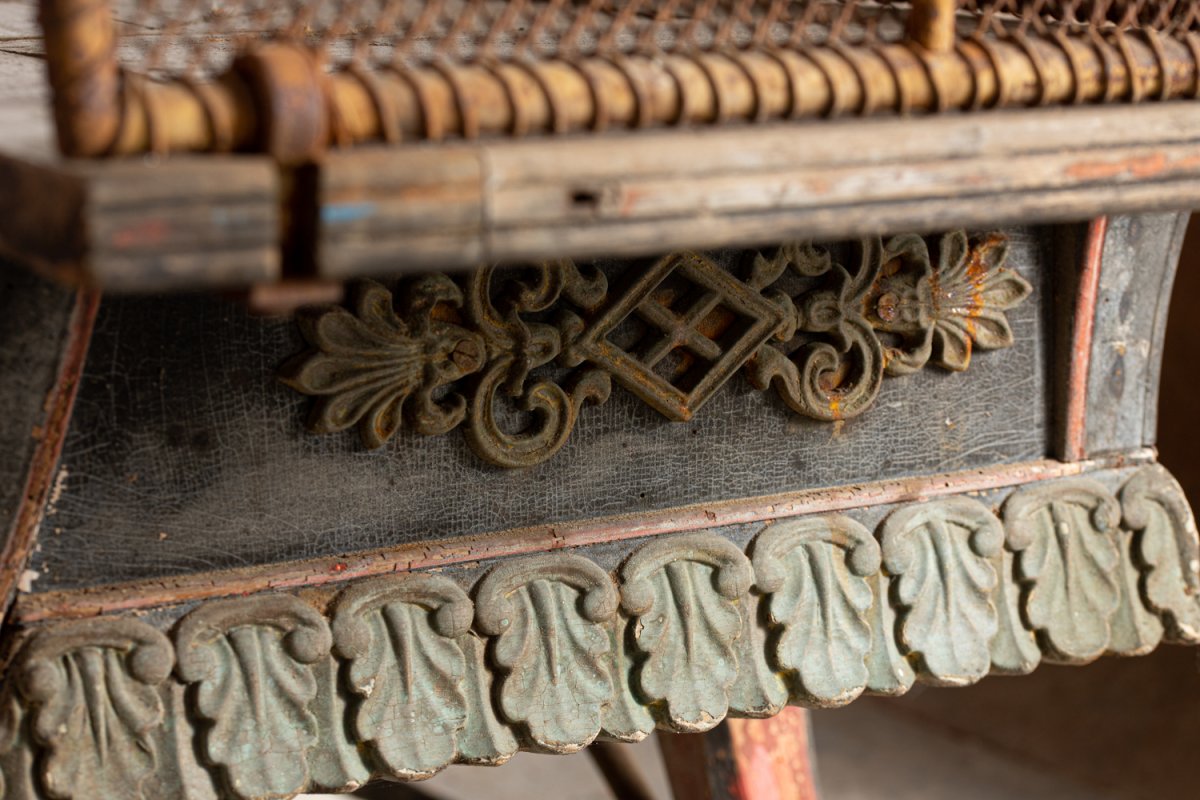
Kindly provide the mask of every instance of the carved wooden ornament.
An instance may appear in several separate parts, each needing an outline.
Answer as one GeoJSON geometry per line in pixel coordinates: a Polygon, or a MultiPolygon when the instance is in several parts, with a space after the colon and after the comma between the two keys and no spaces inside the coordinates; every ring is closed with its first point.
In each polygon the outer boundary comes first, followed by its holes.
{"type": "Polygon", "coordinates": [[[861,414],[877,399],[884,377],[909,374],[932,362],[947,370],[966,370],[974,350],[1010,347],[1014,339],[1005,314],[1033,291],[1023,277],[1004,267],[1008,242],[998,233],[971,243],[962,230],[941,236],[936,266],[922,237],[867,238],[857,244],[858,262],[850,268],[836,262],[830,252],[807,243],[787,244],[739,269],[723,267],[705,255],[689,251],[668,255],[615,288],[600,271],[586,273],[566,259],[527,269],[480,269],[463,280],[435,274],[409,283],[396,298],[378,283],[361,284],[351,310],[335,307],[301,319],[301,332],[312,347],[283,366],[280,377],[293,389],[316,397],[308,427],[321,434],[356,426],[365,445],[378,448],[405,425],[421,434],[441,434],[463,424],[468,443],[481,458],[503,467],[529,466],[549,459],[564,445],[584,404],[606,402],[613,380],[671,420],[688,420],[740,369],[758,390],[774,389],[793,411],[816,420],[845,420],[861,414]],[[510,431],[503,408],[532,415],[532,423],[510,431]]]}
{"type": "Polygon", "coordinates": [[[577,751],[599,735],[635,742],[657,726],[676,731],[705,731],[727,715],[771,716],[789,703],[820,707],[842,706],[862,693],[903,694],[916,680],[939,685],[968,685],[989,674],[1026,673],[1042,660],[1083,663],[1106,652],[1144,653],[1164,638],[1196,643],[1200,539],[1179,487],[1161,466],[1148,466],[1045,481],[1010,490],[1000,512],[970,496],[952,496],[898,506],[871,532],[846,511],[766,523],[744,550],[717,530],[653,537],[610,574],[583,555],[565,552],[519,557],[497,563],[471,590],[444,575],[411,573],[352,580],[323,612],[294,595],[278,593],[203,603],[176,623],[173,640],[142,620],[111,618],[48,625],[34,632],[15,661],[21,696],[0,697],[0,769],[10,798],[283,798],[308,789],[349,789],[375,776],[404,780],[425,778],[451,763],[501,763],[520,748],[559,753],[577,751]]]}

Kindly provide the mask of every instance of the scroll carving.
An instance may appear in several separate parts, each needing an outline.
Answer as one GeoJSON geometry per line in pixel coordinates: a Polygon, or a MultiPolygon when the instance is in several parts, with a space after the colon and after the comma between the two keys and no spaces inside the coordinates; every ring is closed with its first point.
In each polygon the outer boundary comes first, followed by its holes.
{"type": "Polygon", "coordinates": [[[589,743],[600,731],[602,709],[609,701],[614,687],[607,666],[610,641],[608,630],[617,609],[617,597],[608,575],[595,564],[579,556],[556,554],[503,563],[486,575],[477,592],[475,626],[483,633],[492,637],[492,658],[501,675],[498,696],[501,713],[510,722],[524,727],[533,746],[552,752],[574,752],[589,743]]]}
{"type": "Polygon", "coordinates": [[[879,519],[875,510],[804,516],[767,523],[751,541],[749,559],[724,529],[653,537],[611,574],[583,555],[560,553],[512,558],[496,565],[470,590],[446,574],[416,573],[354,580],[336,596],[272,594],[202,604],[178,621],[172,642],[145,621],[111,618],[50,625],[32,632],[14,663],[22,698],[0,706],[0,765],[7,797],[34,800],[104,797],[267,800],[315,789],[345,790],[375,777],[414,781],[453,763],[499,764],[522,747],[545,752],[574,752],[598,737],[637,742],[657,726],[678,731],[706,730],[729,713],[768,717],[789,704],[841,706],[861,693],[901,695],[917,681],[964,685],[990,673],[1027,673],[1042,660],[1082,663],[1106,652],[1140,653],[1164,638],[1195,643],[1198,533],[1179,486],[1154,464],[995,491],[985,503],[967,495],[901,504],[870,532],[859,519],[879,519]]]}
{"type": "Polygon", "coordinates": [[[217,601],[197,609],[182,620],[176,632],[179,677],[187,684],[196,684],[195,711],[210,724],[203,737],[203,751],[208,760],[220,767],[228,793],[243,800],[289,796],[303,790],[310,778],[306,751],[318,741],[317,720],[308,707],[318,691],[311,664],[330,655],[331,637],[326,620],[310,606],[289,595],[268,595],[247,600],[217,601]]]}
{"type": "Polygon", "coordinates": [[[998,579],[991,560],[1000,554],[1005,534],[998,520],[979,501],[963,497],[938,500],[901,509],[887,517],[880,530],[884,566],[893,577],[896,600],[901,609],[899,638],[904,650],[916,657],[923,680],[937,685],[968,685],[987,675],[991,662],[989,645],[998,628],[997,613],[991,598],[998,579]]]}
{"type": "Polygon", "coordinates": [[[675,252],[611,288],[603,272],[585,273],[566,259],[523,269],[482,268],[463,280],[437,274],[407,283],[396,297],[378,283],[361,286],[350,310],[334,307],[301,320],[301,330],[311,348],[283,366],[280,377],[293,389],[317,397],[308,427],[319,434],[356,426],[367,447],[379,447],[405,425],[422,434],[441,434],[463,424],[467,442],[479,457],[503,467],[531,466],[549,459],[565,444],[585,403],[605,403],[613,380],[671,420],[688,420],[740,369],[759,390],[773,388],[793,411],[818,420],[844,420],[866,411],[879,393],[884,375],[906,375],[932,362],[948,370],[966,370],[973,350],[1008,347],[1014,341],[1005,314],[1031,294],[1030,284],[1004,266],[1007,241],[997,233],[971,243],[961,230],[941,237],[935,266],[925,240],[915,235],[861,240],[856,266],[847,269],[827,250],[805,243],[789,244],[740,266],[726,267],[698,252],[675,252]]]}
{"type": "Polygon", "coordinates": [[[353,723],[357,739],[367,744],[385,772],[396,779],[426,778],[453,762],[457,753],[457,738],[466,721],[466,700],[462,686],[466,669],[465,658],[457,640],[467,634],[473,618],[472,604],[462,589],[448,579],[428,574],[377,578],[350,587],[339,596],[331,627],[335,652],[349,663],[348,683],[358,699],[354,706],[353,723]]]}
{"type": "Polygon", "coordinates": [[[1018,575],[1024,587],[1022,606],[1026,618],[1037,632],[1049,659],[1067,663],[1085,663],[1103,654],[1110,644],[1112,618],[1121,599],[1117,573],[1120,561],[1116,532],[1121,513],[1116,501],[1102,485],[1090,479],[1076,479],[1049,485],[1030,486],[1012,495],[1003,505],[1008,547],[1017,552],[1018,575]]]}
{"type": "Polygon", "coordinates": [[[157,748],[154,733],[163,723],[164,712],[157,686],[169,677],[175,658],[166,636],[147,624],[127,619],[110,619],[67,623],[38,633],[24,650],[20,672],[23,692],[33,706],[32,735],[46,747],[47,755],[38,772],[48,797],[63,798],[129,797],[150,799],[146,785],[157,767],[157,748]]]}
{"type": "Polygon", "coordinates": [[[1125,484],[1120,494],[1125,526],[1136,533],[1135,546],[1142,565],[1140,586],[1147,606],[1163,617],[1170,641],[1200,644],[1200,542],[1194,517],[1180,486],[1166,470],[1157,464],[1140,468],[1125,484]]]}
{"type": "Polygon", "coordinates": [[[635,676],[641,694],[652,708],[661,702],[663,710],[661,723],[679,732],[705,731],[716,725],[728,711],[728,692],[739,671],[733,643],[741,633],[752,574],[748,558],[727,540],[708,534],[694,534],[644,545],[627,560],[620,571],[622,608],[632,619],[633,637],[642,658],[635,676]]]}
{"type": "Polygon", "coordinates": [[[869,680],[866,659],[871,647],[871,631],[866,616],[874,600],[867,578],[880,568],[880,549],[868,530],[846,516],[834,515],[781,523],[769,527],[754,540],[753,559],[757,587],[767,595],[768,621],[777,630],[770,646],[774,662],[793,678],[796,696],[808,706],[831,707],[847,704],[861,693],[869,680]]]}

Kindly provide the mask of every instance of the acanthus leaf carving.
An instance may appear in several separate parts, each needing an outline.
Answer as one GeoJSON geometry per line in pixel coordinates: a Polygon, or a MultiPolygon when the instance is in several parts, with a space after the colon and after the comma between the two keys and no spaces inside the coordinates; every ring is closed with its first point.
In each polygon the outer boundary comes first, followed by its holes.
{"type": "Polygon", "coordinates": [[[911,665],[900,651],[894,632],[898,623],[896,609],[890,601],[889,578],[880,571],[866,578],[872,590],[872,604],[868,616],[872,640],[866,662],[868,673],[866,693],[881,696],[899,696],[908,692],[916,681],[916,675],[911,665]]]}
{"type": "Polygon", "coordinates": [[[1020,582],[1017,575],[1015,554],[1004,548],[992,561],[998,577],[993,602],[997,612],[998,630],[991,643],[991,673],[1001,675],[1020,675],[1029,674],[1040,664],[1042,656],[1035,633],[1025,626],[1021,611],[1021,595],[1020,582]]]}
{"type": "Polygon", "coordinates": [[[466,700],[462,685],[466,669],[465,658],[457,640],[468,632],[473,618],[473,607],[465,592],[451,580],[433,574],[376,577],[351,586],[339,595],[331,624],[335,654],[349,662],[348,684],[358,698],[353,707],[353,724],[358,740],[367,744],[386,773],[399,779],[427,778],[452,762],[457,754],[457,738],[466,721],[466,700]]]}
{"type": "Polygon", "coordinates": [[[1165,469],[1158,465],[1143,466],[1129,478],[1121,489],[1120,498],[1126,528],[1135,532],[1134,545],[1141,569],[1140,592],[1147,607],[1160,615],[1166,625],[1167,636],[1171,641],[1191,644],[1200,643],[1200,538],[1194,517],[1181,487],[1165,469]]]}
{"type": "Polygon", "coordinates": [[[11,686],[0,695],[0,796],[6,800],[41,800],[42,796],[35,786],[33,748],[28,739],[27,715],[15,691],[11,686]]]}
{"type": "Polygon", "coordinates": [[[898,509],[888,516],[879,530],[885,568],[891,576],[895,601],[901,610],[898,635],[904,650],[916,658],[922,680],[939,685],[968,685],[985,676],[991,666],[990,643],[998,628],[997,611],[991,599],[998,579],[992,561],[1001,552],[1005,534],[998,520],[986,507],[972,498],[956,497],[939,499],[898,509]]]}
{"type": "Polygon", "coordinates": [[[1011,494],[1002,507],[1008,548],[1017,553],[1017,573],[1023,585],[1022,606],[1025,618],[1039,636],[1039,642],[1048,660],[1064,663],[1085,663],[1103,654],[1110,644],[1112,620],[1121,599],[1117,572],[1120,565],[1117,530],[1121,512],[1115,500],[1105,487],[1092,479],[1076,478],[1049,485],[1031,485],[1011,494]]]}
{"type": "Polygon", "coordinates": [[[512,729],[498,718],[492,699],[498,682],[493,672],[488,668],[485,639],[473,632],[468,632],[458,640],[465,656],[466,674],[464,685],[467,708],[467,722],[458,736],[458,759],[464,763],[493,766],[505,763],[521,748],[512,729]]]}
{"type": "Polygon", "coordinates": [[[210,762],[220,767],[228,793],[243,800],[289,797],[307,787],[310,776],[306,752],[317,742],[318,723],[309,706],[318,692],[312,664],[330,655],[331,635],[324,617],[296,597],[279,594],[253,598],[216,601],[192,611],[180,623],[175,633],[179,676],[185,683],[195,684],[194,709],[209,724],[203,734],[203,752],[210,762]]]}
{"type": "Polygon", "coordinates": [[[487,574],[477,589],[475,627],[491,638],[491,658],[501,674],[498,695],[499,709],[506,720],[523,728],[534,747],[557,753],[573,752],[589,744],[600,731],[602,711],[613,694],[613,680],[608,671],[610,640],[609,630],[617,609],[617,596],[609,576],[591,561],[576,555],[553,554],[502,563],[487,574]]]}
{"type": "Polygon", "coordinates": [[[21,653],[21,687],[33,707],[32,736],[49,751],[39,770],[42,786],[51,798],[90,800],[99,797],[147,798],[147,784],[157,766],[157,748],[154,733],[163,724],[164,710],[158,687],[169,676],[175,660],[169,641],[161,632],[146,624],[132,619],[99,619],[67,623],[37,632],[21,653]]]}
{"type": "Polygon", "coordinates": [[[616,625],[610,629],[610,674],[613,678],[614,688],[612,698],[603,710],[602,723],[602,732],[607,739],[625,742],[639,742],[651,734],[655,728],[655,721],[650,711],[634,694],[637,664],[637,648],[632,639],[632,627],[627,615],[619,611],[616,625]]]}
{"type": "Polygon", "coordinates": [[[1014,338],[1004,314],[1032,293],[1028,282],[1004,266],[1007,240],[995,233],[972,243],[961,230],[942,236],[936,268],[924,239],[915,235],[860,240],[858,265],[847,269],[825,249],[797,241],[725,266],[706,254],[688,251],[669,254],[651,264],[629,267],[611,291],[603,271],[585,273],[566,259],[523,268],[482,267],[464,279],[435,275],[408,282],[395,298],[379,284],[364,283],[351,311],[333,307],[300,322],[311,349],[283,365],[280,377],[295,390],[317,397],[309,425],[314,432],[335,432],[357,424],[365,444],[377,448],[406,424],[422,434],[444,433],[465,422],[466,441],[479,457],[501,467],[528,467],[549,459],[564,446],[585,403],[606,403],[614,380],[670,420],[688,420],[740,369],[758,390],[774,389],[795,412],[822,421],[849,419],[874,403],[885,377],[909,374],[932,362],[948,370],[966,370],[973,349],[1010,347],[1014,338]]]}
{"type": "Polygon", "coordinates": [[[869,678],[866,659],[871,647],[871,631],[866,616],[874,600],[867,577],[880,570],[880,550],[874,538],[860,523],[841,515],[826,515],[769,525],[754,541],[752,560],[758,589],[766,595],[769,622],[776,630],[769,646],[775,664],[793,678],[797,698],[807,705],[833,708],[850,702],[864,690],[869,678]]]}
{"type": "Polygon", "coordinates": [[[659,723],[679,732],[696,732],[711,729],[726,715],[729,705],[729,690],[739,672],[734,642],[742,632],[742,614],[747,613],[748,595],[752,582],[752,572],[748,558],[730,541],[711,534],[692,534],[651,542],[636,550],[620,569],[621,607],[632,621],[634,641],[640,653],[635,682],[645,702],[660,713],[659,723]]]}

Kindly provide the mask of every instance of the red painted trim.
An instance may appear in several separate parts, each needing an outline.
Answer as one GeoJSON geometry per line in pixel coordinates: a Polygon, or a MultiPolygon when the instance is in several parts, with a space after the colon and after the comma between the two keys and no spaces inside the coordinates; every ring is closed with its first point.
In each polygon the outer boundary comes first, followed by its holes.
{"type": "Polygon", "coordinates": [[[317,587],[380,574],[432,568],[665,534],[901,502],[914,502],[945,495],[978,492],[1154,460],[1153,450],[1147,450],[1090,461],[1065,462],[1042,460],[939,475],[918,477],[690,506],[634,515],[626,515],[406,544],[389,550],[197,574],[190,574],[70,591],[21,595],[14,610],[15,622],[28,623],[55,618],[77,618],[285,588],[317,587]]]}
{"type": "Polygon", "coordinates": [[[1098,217],[1089,224],[1084,257],[1079,276],[1076,299],[1067,389],[1066,427],[1063,458],[1068,461],[1077,461],[1086,457],[1086,421],[1088,381],[1096,307],[1104,244],[1108,223],[1108,217],[1098,217]]]}
{"type": "Polygon", "coordinates": [[[45,412],[40,433],[30,433],[41,437],[32,457],[21,503],[11,532],[0,553],[0,597],[5,617],[12,609],[16,590],[33,548],[53,481],[53,474],[61,453],[88,348],[100,298],[99,292],[88,288],[77,291],[63,351],[55,382],[48,394],[43,407],[45,412]]]}

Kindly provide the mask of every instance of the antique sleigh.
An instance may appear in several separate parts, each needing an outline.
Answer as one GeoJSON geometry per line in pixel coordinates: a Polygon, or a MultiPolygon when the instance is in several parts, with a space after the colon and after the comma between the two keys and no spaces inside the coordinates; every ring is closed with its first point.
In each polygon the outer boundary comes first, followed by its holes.
{"type": "MultiPolygon", "coordinates": [[[[1200,542],[1185,496],[1154,452],[1161,337],[1187,216],[1200,192],[1200,22],[1194,2],[687,0],[292,0],[42,0],[40,7],[0,2],[0,403],[0,589],[6,612],[0,758],[4,798],[276,798],[428,777],[452,763],[501,764],[520,749],[569,754],[597,741],[640,741],[656,729],[699,734],[730,718],[773,718],[792,706],[834,708],[865,694],[901,695],[918,683],[949,687],[1200,640],[1200,542]]],[[[679,770],[678,796],[754,797],[726,752],[732,782],[679,770]]],[[[678,736],[676,761],[719,756],[678,736]]]]}

